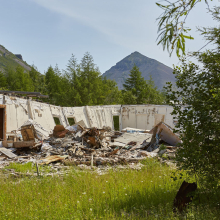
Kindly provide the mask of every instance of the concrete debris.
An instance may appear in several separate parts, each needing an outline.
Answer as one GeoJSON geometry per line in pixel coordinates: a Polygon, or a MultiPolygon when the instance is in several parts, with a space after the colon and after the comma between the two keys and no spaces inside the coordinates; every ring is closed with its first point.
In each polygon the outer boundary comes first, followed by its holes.
{"type": "Polygon", "coordinates": [[[173,133],[173,129],[168,125],[163,122],[158,123],[149,133],[152,134],[154,134],[155,133],[157,137],[158,135],[160,139],[169,144],[173,146],[177,146],[177,144],[181,143],[181,141],[179,137],[175,134],[173,133]]]}
{"type": "Polygon", "coordinates": [[[31,120],[29,120],[14,133],[15,137],[12,134],[10,140],[13,144],[14,148],[10,150],[2,147],[0,147],[0,152],[6,156],[1,160],[5,161],[32,162],[41,165],[60,162],[65,165],[99,166],[112,165],[121,164],[119,165],[135,164],[146,158],[157,157],[162,157],[166,154],[168,158],[174,158],[175,156],[176,144],[180,142],[179,139],[166,124],[160,123],[153,129],[149,132],[145,130],[143,131],[138,129],[128,128],[122,132],[112,130],[110,127],[105,126],[101,129],[94,127],[88,129],[82,121],[72,126],[65,127],[62,125],[56,125],[53,131],[49,132],[44,129],[38,124],[31,120]]]}

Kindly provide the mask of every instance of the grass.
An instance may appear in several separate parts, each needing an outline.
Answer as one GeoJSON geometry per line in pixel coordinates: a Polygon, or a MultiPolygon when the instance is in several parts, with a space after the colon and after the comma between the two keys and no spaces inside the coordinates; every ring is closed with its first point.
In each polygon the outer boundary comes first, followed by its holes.
{"type": "MultiPolygon", "coordinates": [[[[171,177],[173,170],[168,167],[157,162],[156,160],[150,159],[143,162],[145,166],[140,170],[118,170],[110,169],[106,175],[99,175],[94,171],[82,171],[75,167],[72,168],[70,174],[62,176],[46,177],[7,178],[3,174],[0,179],[0,219],[187,219],[217,219],[220,213],[218,208],[210,207],[208,202],[198,206],[192,205],[189,210],[187,216],[174,216],[172,212],[172,202],[182,182],[181,178],[173,181],[171,177]]],[[[23,166],[13,164],[6,168],[19,170],[23,172],[34,172],[32,165],[28,163],[23,166]]]]}

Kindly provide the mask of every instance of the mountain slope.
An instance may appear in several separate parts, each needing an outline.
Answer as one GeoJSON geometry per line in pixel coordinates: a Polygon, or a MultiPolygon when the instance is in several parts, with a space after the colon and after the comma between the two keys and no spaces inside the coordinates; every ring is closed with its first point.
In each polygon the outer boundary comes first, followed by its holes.
{"type": "Polygon", "coordinates": [[[20,59],[16,56],[1,45],[0,46],[0,71],[5,72],[7,69],[9,67],[13,69],[15,69],[18,65],[22,66],[25,70],[30,71],[31,69],[31,67],[24,61],[20,59]]]}
{"type": "Polygon", "coordinates": [[[118,86],[119,89],[123,89],[123,85],[126,79],[127,79],[134,64],[140,68],[138,69],[142,72],[142,76],[147,80],[149,79],[151,74],[153,81],[154,79],[155,85],[159,88],[157,89],[162,89],[166,82],[170,82],[174,83],[175,82],[175,78],[172,72],[173,72],[172,68],[169,67],[153,59],[147,57],[143,55],[138,52],[134,52],[120,61],[114,66],[104,73],[103,76],[106,76],[108,80],[109,79],[114,80],[117,82],[118,86]]]}

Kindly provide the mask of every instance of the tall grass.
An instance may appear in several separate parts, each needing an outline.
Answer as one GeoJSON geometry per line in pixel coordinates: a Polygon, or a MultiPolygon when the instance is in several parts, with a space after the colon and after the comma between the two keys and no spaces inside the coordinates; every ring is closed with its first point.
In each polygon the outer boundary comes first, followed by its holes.
{"type": "Polygon", "coordinates": [[[174,197],[182,182],[182,180],[173,181],[170,177],[173,171],[168,167],[164,166],[153,160],[147,160],[144,167],[140,170],[110,170],[106,175],[98,175],[98,173],[89,171],[81,171],[74,167],[69,174],[62,177],[57,176],[53,177],[7,178],[3,176],[0,180],[0,219],[180,219],[212,219],[216,219],[220,213],[217,208],[194,206],[190,208],[188,214],[184,216],[175,216],[172,212],[172,205],[174,197]]]}

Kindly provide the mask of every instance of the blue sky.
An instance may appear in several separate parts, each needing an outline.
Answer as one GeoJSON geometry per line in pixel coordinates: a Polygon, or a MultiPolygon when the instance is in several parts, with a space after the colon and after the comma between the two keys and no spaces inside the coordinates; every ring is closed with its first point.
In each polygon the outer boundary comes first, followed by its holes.
{"type": "MultiPolygon", "coordinates": [[[[178,64],[178,60],[174,54],[170,58],[168,53],[163,51],[161,46],[157,46],[157,23],[156,18],[161,14],[161,10],[157,7],[154,0],[49,0],[0,0],[1,8],[1,14],[0,25],[1,29],[0,40],[0,44],[4,46],[13,53],[18,53],[22,54],[24,60],[30,65],[34,64],[42,74],[44,73],[51,64],[53,67],[57,64],[60,69],[65,69],[68,61],[73,53],[79,62],[82,58],[85,52],[89,52],[93,57],[95,63],[103,73],[122,59],[133,52],[137,51],[148,57],[155,59],[171,67],[174,64],[178,64]]],[[[195,26],[213,26],[213,20],[206,10],[206,5],[201,3],[192,12],[188,19],[188,26],[195,30],[195,26]]],[[[200,49],[204,44],[204,42],[197,32],[193,31],[192,34],[196,40],[187,42],[187,50],[192,51],[200,49]]],[[[215,4],[219,1],[214,0],[215,4]]]]}

